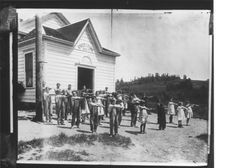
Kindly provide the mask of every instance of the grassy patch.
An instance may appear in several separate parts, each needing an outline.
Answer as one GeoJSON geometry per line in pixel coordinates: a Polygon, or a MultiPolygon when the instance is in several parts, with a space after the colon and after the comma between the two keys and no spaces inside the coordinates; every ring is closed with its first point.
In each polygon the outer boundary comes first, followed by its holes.
{"type": "Polygon", "coordinates": [[[201,134],[196,137],[197,138],[206,142],[207,144],[208,142],[208,134],[201,134]]]}
{"type": "Polygon", "coordinates": [[[44,139],[40,138],[38,139],[32,139],[34,140],[23,142],[25,141],[19,141],[18,146],[18,154],[24,153],[32,149],[33,148],[37,148],[35,147],[42,148],[44,143],[44,139]]]}
{"type": "Polygon", "coordinates": [[[93,134],[89,135],[83,134],[77,134],[72,136],[68,136],[63,133],[61,133],[58,135],[47,138],[46,138],[32,139],[34,140],[23,142],[25,141],[19,141],[18,146],[18,154],[21,154],[31,150],[31,149],[36,148],[41,149],[45,145],[49,145],[55,147],[61,147],[66,144],[73,145],[81,144],[94,145],[94,142],[99,142],[105,145],[120,147],[124,147],[127,148],[128,146],[133,144],[130,138],[124,136],[118,135],[114,137],[109,137],[109,133],[99,134],[93,134]]]}
{"type": "Polygon", "coordinates": [[[99,137],[98,141],[104,144],[105,145],[107,145],[119,147],[123,147],[127,148],[131,145],[133,145],[133,144],[130,137],[120,136],[122,135],[117,135],[114,137],[110,137],[109,134],[105,133],[104,134],[100,134],[99,137]]]}
{"type": "Polygon", "coordinates": [[[47,139],[46,142],[47,144],[52,146],[59,147],[64,146],[62,145],[67,144],[74,145],[84,143],[90,145],[94,145],[94,141],[98,140],[96,135],[76,134],[78,135],[68,136],[63,133],[62,133],[57,136],[53,136],[47,139]]]}
{"type": "Polygon", "coordinates": [[[53,160],[62,161],[80,161],[84,160],[79,156],[81,155],[75,154],[77,153],[72,150],[68,149],[65,150],[57,152],[53,151],[48,151],[45,156],[45,159],[53,160]]]}

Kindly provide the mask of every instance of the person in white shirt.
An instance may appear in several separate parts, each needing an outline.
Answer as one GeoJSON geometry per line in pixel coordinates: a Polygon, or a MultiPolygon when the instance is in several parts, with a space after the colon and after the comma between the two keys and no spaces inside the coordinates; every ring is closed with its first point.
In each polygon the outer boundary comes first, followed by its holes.
{"type": "Polygon", "coordinates": [[[124,106],[123,101],[121,96],[118,96],[117,103],[117,104],[121,106],[121,108],[117,109],[118,117],[118,125],[120,125],[122,120],[122,112],[124,108],[124,106]]]}
{"type": "Polygon", "coordinates": [[[49,93],[49,88],[47,87],[45,87],[43,95],[44,111],[45,118],[46,122],[51,122],[51,111],[50,107],[51,105],[51,101],[49,93]]]}
{"type": "Polygon", "coordinates": [[[173,123],[173,117],[175,114],[175,105],[177,105],[177,104],[173,102],[173,98],[171,98],[168,104],[168,109],[169,119],[169,123],[173,123]]]}

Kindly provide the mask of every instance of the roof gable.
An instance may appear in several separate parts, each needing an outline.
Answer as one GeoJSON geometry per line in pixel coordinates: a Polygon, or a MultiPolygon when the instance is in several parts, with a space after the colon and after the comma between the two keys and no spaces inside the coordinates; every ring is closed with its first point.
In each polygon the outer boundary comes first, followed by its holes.
{"type": "MultiPolygon", "coordinates": [[[[41,23],[47,27],[54,28],[54,29],[62,27],[71,23],[65,18],[63,14],[57,12],[53,12],[43,16],[41,16],[41,23]]],[[[31,30],[35,28],[35,17],[32,17],[32,18],[22,21],[20,21],[19,26],[19,30],[27,33],[31,31],[31,30]]]]}
{"type": "Polygon", "coordinates": [[[58,29],[56,29],[56,31],[64,36],[68,41],[75,42],[79,35],[82,31],[83,29],[86,25],[88,21],[89,20],[82,20],[82,21],[74,23],[58,29]]]}
{"type": "MultiPolygon", "coordinates": [[[[85,31],[89,30],[88,31],[90,35],[93,40],[94,44],[96,47],[98,52],[105,55],[114,56],[119,56],[121,55],[117,53],[102,47],[95,31],[90,19],[86,19],[63,27],[57,29],[53,29],[45,26],[43,26],[44,33],[46,37],[47,36],[59,39],[65,40],[69,42],[73,43],[74,47],[80,39],[84,32],[85,31]]],[[[35,36],[35,29],[33,29],[33,30],[21,39],[20,38],[19,42],[24,41],[35,36]]]]}

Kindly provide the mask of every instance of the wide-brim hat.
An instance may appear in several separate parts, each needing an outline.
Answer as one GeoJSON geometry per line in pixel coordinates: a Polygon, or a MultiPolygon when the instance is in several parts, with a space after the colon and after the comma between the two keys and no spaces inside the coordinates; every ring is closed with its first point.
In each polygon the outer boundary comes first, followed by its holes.
{"type": "Polygon", "coordinates": [[[106,98],[99,96],[97,96],[96,99],[99,100],[104,100],[106,98]]]}
{"type": "Polygon", "coordinates": [[[141,100],[140,103],[141,105],[145,105],[145,101],[141,100]]]}
{"type": "Polygon", "coordinates": [[[111,102],[116,101],[116,98],[112,97],[110,97],[110,100],[111,102]]]}
{"type": "Polygon", "coordinates": [[[123,101],[121,99],[117,99],[117,100],[115,101],[119,103],[123,101]]]}

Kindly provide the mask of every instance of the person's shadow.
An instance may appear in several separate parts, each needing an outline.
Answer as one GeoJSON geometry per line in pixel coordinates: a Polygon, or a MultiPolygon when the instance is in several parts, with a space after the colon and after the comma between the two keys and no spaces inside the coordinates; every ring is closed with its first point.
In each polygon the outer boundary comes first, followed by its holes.
{"type": "Polygon", "coordinates": [[[176,126],[170,125],[166,125],[166,127],[175,128],[179,128],[176,126]]]}
{"type": "Polygon", "coordinates": [[[66,129],[71,129],[71,127],[65,126],[61,126],[59,125],[56,127],[66,129]]]}
{"type": "Polygon", "coordinates": [[[132,126],[126,125],[119,125],[122,127],[130,127],[132,126]]]}
{"type": "Polygon", "coordinates": [[[125,132],[135,135],[141,134],[140,133],[140,131],[132,131],[126,130],[125,132]]]}
{"type": "Polygon", "coordinates": [[[154,130],[158,131],[160,129],[152,128],[147,128],[150,130],[154,130]]]}
{"type": "Polygon", "coordinates": [[[99,127],[104,128],[111,128],[108,126],[99,125],[99,127]]]}
{"type": "Polygon", "coordinates": [[[93,133],[91,131],[81,130],[77,130],[77,132],[86,133],[93,133]]]}

